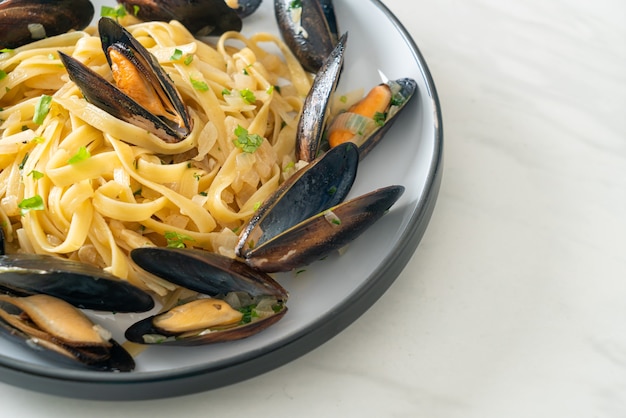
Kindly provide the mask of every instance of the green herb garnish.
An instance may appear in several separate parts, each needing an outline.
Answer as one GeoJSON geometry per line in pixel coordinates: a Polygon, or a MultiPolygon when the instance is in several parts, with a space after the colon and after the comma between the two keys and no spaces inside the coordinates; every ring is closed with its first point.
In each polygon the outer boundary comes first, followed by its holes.
{"type": "Polygon", "coordinates": [[[200,80],[196,80],[190,77],[190,81],[192,85],[195,90],[204,92],[209,90],[208,84],[205,82],[200,80]]]}
{"type": "Polygon", "coordinates": [[[252,104],[256,103],[256,98],[254,94],[251,90],[247,89],[244,89],[240,91],[241,98],[242,97],[247,103],[252,104]]]}
{"type": "Polygon", "coordinates": [[[71,157],[68,160],[68,164],[75,164],[86,160],[92,156],[85,146],[81,146],[77,152],[71,157]]]}
{"type": "Polygon", "coordinates": [[[0,69],[0,80],[4,79],[7,75],[7,73],[3,70],[0,69]]]}
{"type": "Polygon", "coordinates": [[[35,110],[32,121],[40,126],[49,112],[52,99],[52,97],[44,94],[40,98],[35,107],[35,110]]]}
{"type": "Polygon", "coordinates": [[[18,205],[21,211],[21,215],[24,216],[27,212],[31,211],[40,210],[44,210],[44,205],[42,197],[39,195],[35,195],[35,196],[28,198],[23,199],[18,205]]]}
{"type": "Polygon", "coordinates": [[[44,174],[41,172],[34,170],[33,170],[28,174],[33,177],[33,179],[37,180],[43,178],[44,174]]]}
{"type": "Polygon", "coordinates": [[[387,113],[381,112],[376,112],[373,118],[377,126],[383,126],[385,123],[387,117],[387,113]]]}
{"type": "Polygon", "coordinates": [[[172,61],[176,61],[180,60],[182,56],[182,52],[181,50],[176,48],[170,57],[171,62],[172,61]]]}
{"type": "Polygon", "coordinates": [[[172,231],[166,231],[164,234],[165,240],[166,238],[168,248],[186,248],[185,241],[194,241],[194,239],[187,235],[172,231]]]}
{"type": "Polygon", "coordinates": [[[18,167],[20,171],[23,170],[24,167],[28,159],[29,155],[27,152],[18,166],[18,167]]]}
{"type": "Polygon", "coordinates": [[[248,130],[244,128],[240,125],[238,125],[234,132],[237,138],[234,140],[234,144],[243,151],[247,153],[254,153],[263,142],[263,137],[257,134],[249,134],[248,130]]]}
{"type": "Polygon", "coordinates": [[[392,96],[390,103],[390,105],[395,106],[399,106],[403,104],[406,100],[406,98],[399,92],[392,96]]]}
{"type": "Polygon", "coordinates": [[[115,7],[105,6],[101,7],[100,13],[102,17],[107,17],[112,18],[117,20],[126,16],[127,12],[123,5],[119,5],[115,7]]]}
{"type": "Polygon", "coordinates": [[[256,304],[252,304],[241,308],[239,310],[243,315],[242,320],[241,318],[240,324],[246,324],[252,322],[253,318],[258,318],[259,316],[256,310],[256,304]]]}
{"type": "Polygon", "coordinates": [[[184,64],[187,65],[191,64],[194,58],[194,55],[192,54],[188,54],[190,55],[187,55],[184,61],[184,64]]]}

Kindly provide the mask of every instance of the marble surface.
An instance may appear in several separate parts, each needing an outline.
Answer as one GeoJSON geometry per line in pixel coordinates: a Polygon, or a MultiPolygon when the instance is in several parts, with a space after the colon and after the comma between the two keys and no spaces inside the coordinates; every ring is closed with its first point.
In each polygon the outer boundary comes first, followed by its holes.
{"type": "Polygon", "coordinates": [[[0,384],[2,416],[179,416],[254,416],[260,413],[274,417],[354,416],[371,417],[626,417],[626,119],[623,114],[626,107],[626,3],[620,0],[534,0],[506,2],[491,0],[388,0],[384,2],[403,21],[429,64],[442,103],[445,141],[444,176],[436,209],[424,238],[405,270],[380,300],[354,324],[323,346],[277,370],[238,384],[205,393],[158,401],[121,402],[73,401],[0,384]]]}

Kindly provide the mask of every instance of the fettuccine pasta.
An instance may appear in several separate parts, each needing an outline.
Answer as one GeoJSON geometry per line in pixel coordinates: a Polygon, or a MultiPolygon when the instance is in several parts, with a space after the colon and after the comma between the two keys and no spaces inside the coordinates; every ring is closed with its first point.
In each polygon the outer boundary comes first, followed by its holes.
{"type": "Polygon", "coordinates": [[[86,101],[79,90],[70,80],[58,56],[58,50],[72,56],[110,80],[110,71],[94,29],[66,34],[0,53],[0,222],[13,251],[56,255],[95,264],[141,287],[164,295],[172,288],[167,283],[145,277],[130,266],[127,253],[133,248],[148,245],[187,245],[232,256],[238,230],[250,217],[256,208],[294,169],[294,146],[296,126],[304,98],[310,87],[310,79],[281,41],[272,35],[263,33],[247,38],[238,33],[225,33],[213,46],[197,40],[178,22],[135,23],[127,28],[158,60],[175,83],[190,110],[194,128],[187,138],[177,143],[167,143],[142,129],[117,119],[86,101]],[[234,143],[238,127],[264,139],[254,152],[246,152],[234,143]],[[261,47],[273,43],[272,54],[261,47]],[[41,114],[47,96],[49,100],[45,113],[41,114]]]}

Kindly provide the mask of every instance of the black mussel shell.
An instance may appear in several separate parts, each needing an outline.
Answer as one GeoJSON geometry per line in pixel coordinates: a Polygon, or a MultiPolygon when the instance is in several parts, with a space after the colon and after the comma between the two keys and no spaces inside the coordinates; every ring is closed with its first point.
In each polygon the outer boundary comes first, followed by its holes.
{"type": "Polygon", "coordinates": [[[117,118],[143,128],[169,143],[179,142],[187,137],[192,128],[192,120],[184,103],[174,84],[153,55],[148,52],[130,33],[115,21],[109,18],[101,18],[98,25],[103,49],[109,63],[111,62],[108,52],[109,47],[114,48],[126,55],[153,86],[163,92],[182,119],[184,125],[179,125],[175,120],[156,116],[151,113],[144,107],[81,62],[59,51],[59,55],[66,69],[71,80],[75,82],[83,94],[86,100],[117,118]]]}
{"type": "Polygon", "coordinates": [[[325,60],[323,65],[317,74],[310,90],[305,100],[297,128],[296,147],[296,157],[300,160],[310,162],[318,156],[325,127],[328,118],[330,101],[338,83],[344,60],[344,54],[348,36],[347,32],[340,39],[330,55],[325,60]]]}
{"type": "MultiPolygon", "coordinates": [[[[199,36],[220,35],[228,31],[240,31],[242,27],[242,15],[227,5],[224,0],[118,0],[118,3],[122,4],[129,13],[133,13],[136,17],[144,21],[165,21],[176,20],[183,24],[192,34],[199,36]]],[[[253,8],[255,1],[240,12],[244,15],[251,14],[258,5],[253,8]]]]}
{"type": "Polygon", "coordinates": [[[274,7],[276,19],[282,36],[285,42],[306,70],[313,73],[317,73],[325,60],[334,48],[338,40],[338,27],[333,6],[331,0],[320,1],[316,0],[300,0],[300,7],[296,7],[294,0],[274,0],[274,7]]]}
{"type": "Polygon", "coordinates": [[[236,250],[237,255],[247,258],[247,253],[253,249],[257,248],[293,226],[343,201],[349,192],[356,178],[359,156],[357,147],[351,143],[346,143],[334,148],[298,171],[278,188],[276,192],[263,203],[242,231],[236,250]]]}
{"type": "Polygon", "coordinates": [[[90,24],[94,14],[94,8],[90,0],[2,0],[0,4],[0,48],[14,48],[48,37],[59,35],[72,30],[82,30],[90,24]]]}
{"type": "Polygon", "coordinates": [[[233,259],[203,250],[154,247],[142,247],[131,250],[130,257],[135,264],[146,271],[169,282],[208,296],[222,295],[231,292],[244,292],[252,296],[274,296],[280,300],[286,300],[289,294],[275,281],[268,275],[254,270],[245,264],[233,259]]]}
{"type": "Polygon", "coordinates": [[[346,202],[322,212],[311,218],[304,221],[281,234],[274,237],[264,244],[251,249],[245,254],[246,262],[254,268],[263,271],[270,272],[289,271],[312,263],[345,246],[354,240],[388,211],[404,192],[404,187],[396,185],[379,189],[346,202]]]}
{"type": "Polygon", "coordinates": [[[137,287],[93,266],[78,262],[59,258],[52,256],[27,254],[0,255],[0,291],[14,295],[23,296],[38,294],[45,294],[59,298],[79,308],[113,312],[144,312],[154,308],[154,301],[150,295],[137,287]]]}
{"type": "Polygon", "coordinates": [[[129,341],[142,344],[177,345],[190,346],[235,340],[248,337],[259,332],[275,323],[283,317],[288,310],[285,304],[289,293],[268,275],[254,270],[244,263],[216,254],[194,249],[178,249],[146,247],[131,250],[131,258],[136,264],[148,272],[178,285],[205,295],[214,297],[232,292],[243,292],[253,297],[267,296],[274,297],[279,304],[279,308],[273,315],[259,320],[229,328],[200,334],[180,336],[155,327],[153,320],[157,315],[146,318],[130,326],[125,332],[125,336],[129,341]],[[156,339],[144,337],[155,335],[162,337],[156,339]]]}
{"type": "Polygon", "coordinates": [[[262,3],[262,0],[238,0],[238,6],[236,10],[237,13],[242,19],[247,17],[254,13],[262,3]]]}

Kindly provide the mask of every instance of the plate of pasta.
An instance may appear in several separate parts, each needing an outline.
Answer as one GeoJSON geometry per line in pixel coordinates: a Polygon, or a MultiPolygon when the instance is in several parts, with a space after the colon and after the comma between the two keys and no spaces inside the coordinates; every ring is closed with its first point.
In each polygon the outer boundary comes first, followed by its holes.
{"type": "MultiPolygon", "coordinates": [[[[149,293],[158,301],[155,312],[176,294],[177,286],[139,270],[130,259],[131,250],[141,247],[191,247],[235,259],[239,233],[262,203],[302,165],[295,152],[298,120],[314,76],[295,63],[280,35],[271,1],[264,1],[256,11],[243,19],[242,30],[198,38],[177,21],[141,21],[131,16],[119,21],[158,60],[189,109],[188,130],[181,140],[170,141],[140,125],[127,122],[86,100],[61,61],[61,54],[79,60],[101,76],[109,70],[95,25],[105,9],[114,11],[118,5],[98,0],[92,26],[0,52],[0,221],[8,253],[45,254],[93,265],[149,293]],[[243,151],[241,136],[248,140],[262,138],[251,153],[243,151]]],[[[131,373],[108,373],[56,364],[9,340],[0,337],[0,379],[11,384],[58,395],[97,399],[146,399],[181,395],[228,385],[263,373],[301,356],[336,335],[368,309],[396,279],[418,245],[434,209],[442,170],[442,119],[434,83],[417,45],[396,17],[380,1],[336,0],[333,8],[341,31],[349,33],[341,77],[336,87],[335,106],[355,100],[381,81],[409,78],[416,82],[415,96],[375,148],[360,163],[350,194],[356,196],[390,185],[401,185],[405,193],[380,219],[351,243],[304,267],[270,275],[289,293],[289,310],[279,322],[247,338],[215,344],[190,347],[136,345],[125,340],[125,330],[147,314],[88,311],[87,316],[108,330],[131,354],[136,364],[131,373]]]]}

